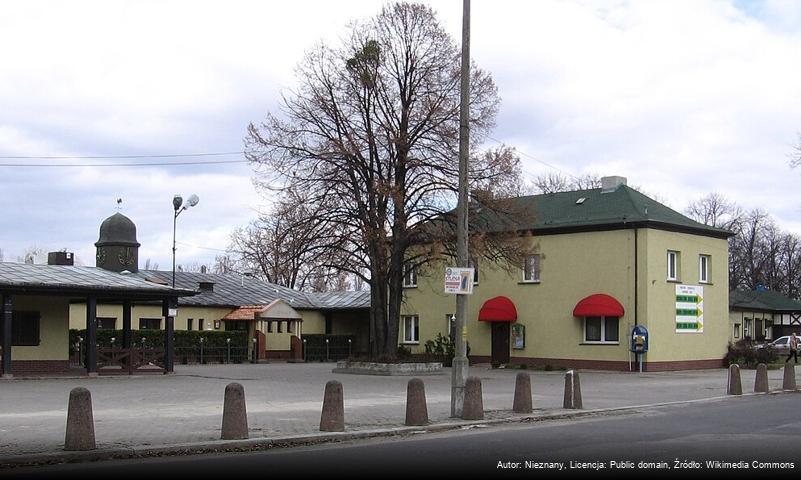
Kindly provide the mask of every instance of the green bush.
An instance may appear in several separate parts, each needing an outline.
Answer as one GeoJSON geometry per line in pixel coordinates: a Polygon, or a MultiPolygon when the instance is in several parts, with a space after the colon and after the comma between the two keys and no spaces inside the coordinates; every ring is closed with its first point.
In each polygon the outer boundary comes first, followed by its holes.
{"type": "MultiPolygon", "coordinates": [[[[444,336],[440,333],[437,333],[436,339],[426,341],[425,346],[426,355],[443,364],[442,366],[451,367],[455,356],[455,343],[450,336],[444,336]]],[[[470,352],[469,341],[466,345],[466,352],[468,356],[470,352]]]]}
{"type": "MultiPolygon", "coordinates": [[[[231,338],[231,348],[250,348],[250,340],[247,331],[195,331],[175,330],[174,336],[176,348],[187,348],[199,346],[201,336],[204,340],[204,348],[220,348],[227,347],[227,339],[231,338]]],[[[132,344],[141,345],[144,338],[144,345],[149,348],[164,348],[165,330],[132,330],[132,344]]],[[[114,337],[114,346],[122,347],[123,330],[114,330],[98,329],[97,334],[97,343],[102,347],[110,347],[114,337]]],[[[69,334],[71,354],[79,336],[86,340],[86,330],[71,329],[69,334]]]]}
{"type": "Polygon", "coordinates": [[[768,345],[762,348],[757,348],[750,340],[739,340],[733,344],[729,343],[727,349],[727,353],[724,359],[727,365],[737,364],[742,368],[754,368],[760,363],[770,364],[777,361],[779,356],[775,349],[768,345]]]}

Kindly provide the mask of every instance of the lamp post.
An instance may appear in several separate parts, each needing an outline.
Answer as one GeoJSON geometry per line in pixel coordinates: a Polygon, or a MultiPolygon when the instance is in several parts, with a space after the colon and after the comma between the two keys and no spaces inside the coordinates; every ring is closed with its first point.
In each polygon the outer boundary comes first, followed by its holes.
{"type": "Polygon", "coordinates": [[[183,201],[183,197],[179,194],[176,194],[172,201],[174,209],[173,239],[172,258],[172,287],[175,288],[175,275],[176,253],[176,231],[177,217],[184,211],[196,205],[199,201],[199,197],[195,194],[190,195],[186,202],[183,201]]]}

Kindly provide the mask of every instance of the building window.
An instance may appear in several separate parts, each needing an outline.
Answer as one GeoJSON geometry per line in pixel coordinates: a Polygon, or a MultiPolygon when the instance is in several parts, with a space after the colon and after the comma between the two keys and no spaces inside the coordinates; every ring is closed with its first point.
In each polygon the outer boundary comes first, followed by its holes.
{"type": "Polygon", "coordinates": [[[619,317],[585,317],[584,340],[585,343],[619,343],[619,317]]]}
{"type": "Polygon", "coordinates": [[[246,320],[242,320],[236,321],[227,320],[225,323],[225,331],[248,331],[250,322],[246,320]]]}
{"type": "Polygon", "coordinates": [[[524,278],[523,278],[525,282],[540,282],[540,254],[534,254],[532,255],[526,255],[524,263],[524,278]]]}
{"type": "Polygon", "coordinates": [[[219,320],[215,320],[214,323],[214,328],[215,330],[219,330],[221,327],[221,321],[219,320]]]}
{"type": "Polygon", "coordinates": [[[765,339],[768,340],[772,340],[773,338],[772,331],[773,325],[773,321],[771,320],[766,320],[764,321],[765,329],[765,339]]]}
{"type": "MultiPolygon", "coordinates": [[[[14,311],[12,314],[12,323],[11,328],[12,332],[11,341],[11,346],[38,346],[40,343],[40,313],[33,311],[14,311]]],[[[0,342],[2,342],[2,329],[0,329],[0,342]]]]}
{"type": "Polygon", "coordinates": [[[277,327],[277,333],[282,333],[282,323],[284,322],[279,321],[277,323],[276,321],[277,327]]]}
{"type": "MultiPolygon", "coordinates": [[[[187,330],[191,331],[192,329],[193,331],[193,318],[188,318],[187,321],[187,330]]],[[[200,325],[199,326],[200,328],[200,325]]]]}
{"type": "Polygon", "coordinates": [[[419,344],[419,319],[417,315],[402,315],[403,333],[403,343],[410,344],[419,344]]]}
{"type": "Polygon", "coordinates": [[[699,283],[709,283],[710,275],[710,263],[711,257],[708,255],[699,255],[699,283]]]}
{"type": "Polygon", "coordinates": [[[744,320],[743,337],[746,338],[751,338],[752,334],[751,329],[752,319],[748,318],[747,318],[745,319],[744,320]]]}
{"type": "Polygon", "coordinates": [[[139,318],[139,330],[156,330],[161,329],[161,318],[139,318]]]}
{"type": "Polygon", "coordinates": [[[114,330],[116,327],[116,317],[96,317],[97,324],[97,328],[104,330],[114,330]]]}
{"type": "Polygon", "coordinates": [[[412,263],[408,262],[404,264],[403,287],[417,287],[417,278],[416,267],[412,263]]]}
{"type": "Polygon", "coordinates": [[[199,318],[198,321],[198,330],[202,331],[207,329],[207,325],[205,323],[203,318],[199,318]]]}
{"type": "Polygon", "coordinates": [[[273,322],[269,321],[267,323],[267,333],[272,333],[273,329],[272,328],[272,323],[273,322]]]}
{"type": "Polygon", "coordinates": [[[667,251],[667,281],[679,281],[679,252],[675,251],[667,251]]]}
{"type": "Polygon", "coordinates": [[[734,324],[733,332],[733,336],[735,339],[739,339],[740,337],[741,324],[734,324]]]}

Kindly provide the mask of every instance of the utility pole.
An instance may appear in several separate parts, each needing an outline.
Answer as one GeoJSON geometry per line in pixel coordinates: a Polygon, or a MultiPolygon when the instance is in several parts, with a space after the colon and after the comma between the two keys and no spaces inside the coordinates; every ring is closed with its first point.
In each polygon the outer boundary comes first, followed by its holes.
{"type": "MultiPolygon", "coordinates": [[[[468,268],[468,180],[469,132],[470,55],[469,51],[470,37],[470,0],[463,0],[462,50],[461,59],[460,127],[459,132],[459,176],[457,214],[457,267],[468,268]]],[[[456,319],[455,356],[452,365],[451,417],[461,417],[463,412],[464,398],[464,391],[469,365],[466,352],[467,330],[467,296],[459,293],[456,297],[456,319]]]]}

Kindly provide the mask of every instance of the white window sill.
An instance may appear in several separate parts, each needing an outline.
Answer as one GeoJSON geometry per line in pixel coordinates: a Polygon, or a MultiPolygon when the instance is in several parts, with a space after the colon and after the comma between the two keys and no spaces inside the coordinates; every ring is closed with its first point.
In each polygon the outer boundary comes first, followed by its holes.
{"type": "Polygon", "coordinates": [[[417,288],[417,284],[413,284],[415,285],[403,285],[402,288],[417,288]]]}
{"type": "Polygon", "coordinates": [[[602,341],[586,341],[579,344],[582,345],[620,345],[619,341],[612,342],[602,341]]]}
{"type": "Polygon", "coordinates": [[[542,282],[539,280],[525,280],[518,282],[518,284],[539,284],[542,282]]]}
{"type": "Polygon", "coordinates": [[[403,345],[418,345],[421,343],[418,341],[404,341],[400,343],[403,345]]]}

